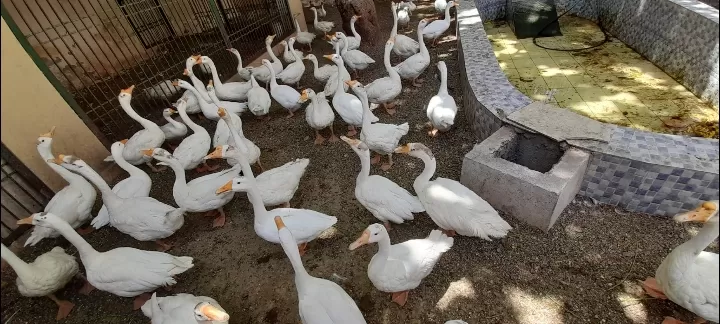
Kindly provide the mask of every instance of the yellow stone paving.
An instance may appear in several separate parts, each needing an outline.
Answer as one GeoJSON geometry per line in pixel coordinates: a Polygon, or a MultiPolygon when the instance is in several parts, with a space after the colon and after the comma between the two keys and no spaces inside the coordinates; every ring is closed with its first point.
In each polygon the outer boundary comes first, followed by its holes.
{"type": "MultiPolygon", "coordinates": [[[[615,38],[598,48],[577,52],[546,50],[533,44],[532,39],[516,39],[511,29],[503,22],[489,22],[484,24],[488,37],[492,42],[497,60],[510,81],[521,91],[535,100],[546,100],[546,94],[551,88],[555,90],[551,103],[600,121],[656,132],[718,138],[718,108],[701,100],[655,65],[615,38]]],[[[596,25],[581,18],[565,16],[559,20],[563,36],[540,38],[536,41],[545,47],[575,49],[599,42],[605,37],[596,25]]]]}

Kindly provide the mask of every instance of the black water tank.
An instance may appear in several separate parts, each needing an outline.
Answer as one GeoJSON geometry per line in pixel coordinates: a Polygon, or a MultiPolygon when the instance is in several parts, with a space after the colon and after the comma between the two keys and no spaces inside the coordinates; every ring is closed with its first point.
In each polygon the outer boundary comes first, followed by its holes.
{"type": "Polygon", "coordinates": [[[542,37],[561,36],[559,24],[557,21],[557,12],[554,0],[507,0],[506,13],[506,18],[508,23],[518,39],[533,37],[538,36],[542,37]],[[543,30],[546,25],[548,27],[543,30]]]}

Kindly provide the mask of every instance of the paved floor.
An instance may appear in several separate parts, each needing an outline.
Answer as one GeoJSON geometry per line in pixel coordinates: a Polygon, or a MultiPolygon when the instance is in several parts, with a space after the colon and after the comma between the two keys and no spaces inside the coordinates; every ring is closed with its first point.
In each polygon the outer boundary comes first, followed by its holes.
{"type": "MultiPolygon", "coordinates": [[[[534,45],[531,38],[518,40],[505,22],[489,22],[484,25],[494,47],[496,56],[508,78],[520,91],[537,100],[548,100],[560,106],[601,121],[656,132],[708,137],[718,137],[718,109],[700,100],[688,90],[650,62],[615,38],[603,45],[594,49],[578,52],[547,50],[534,45]],[[550,100],[546,95],[553,90],[550,100]]],[[[566,16],[559,19],[563,36],[537,39],[537,43],[544,47],[567,49],[585,48],[589,44],[597,44],[605,37],[595,24],[580,18],[566,16]]]]}

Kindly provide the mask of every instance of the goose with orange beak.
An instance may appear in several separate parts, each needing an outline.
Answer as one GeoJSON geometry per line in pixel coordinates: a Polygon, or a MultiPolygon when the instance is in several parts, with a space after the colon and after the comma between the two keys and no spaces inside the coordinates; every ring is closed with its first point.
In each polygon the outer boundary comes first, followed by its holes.
{"type": "MultiPolygon", "coordinates": [[[[674,249],[662,262],[655,273],[655,278],[648,278],[642,283],[647,294],[655,298],[668,299],[701,317],[694,323],[701,323],[705,321],[719,322],[719,312],[718,303],[720,296],[718,289],[720,269],[720,258],[717,253],[703,251],[718,237],[720,226],[720,220],[718,216],[719,200],[704,202],[695,209],[675,216],[674,221],[682,223],[691,222],[704,224],[702,228],[693,238],[674,249]]],[[[667,318],[663,323],[683,323],[673,318],[667,318]]]]}
{"type": "MultiPolygon", "coordinates": [[[[148,293],[162,287],[171,286],[176,283],[175,276],[188,270],[194,266],[192,257],[183,256],[178,257],[162,252],[146,251],[128,247],[122,247],[103,252],[95,250],[92,246],[73,230],[69,224],[54,214],[42,212],[34,214],[27,218],[18,221],[18,224],[31,224],[37,227],[50,227],[61,233],[77,250],[85,269],[87,282],[80,292],[84,294],[88,294],[95,289],[112,293],[121,297],[135,297],[134,309],[138,309],[152,296],[148,293]]],[[[153,215],[141,214],[142,217],[153,217],[153,215]]],[[[110,192],[109,187],[105,191],[110,192]]]]}
{"type": "MultiPolygon", "coordinates": [[[[264,205],[267,206],[276,206],[281,205],[286,208],[290,208],[290,202],[299,186],[299,183],[309,163],[309,159],[297,159],[275,168],[263,172],[255,178],[252,169],[249,163],[240,150],[227,145],[216,147],[212,153],[205,157],[205,159],[227,159],[228,163],[232,165],[240,165],[242,169],[242,173],[244,177],[251,177],[255,179],[264,205]]],[[[232,190],[232,186],[229,181],[222,189],[221,193],[232,190]]]]}
{"type": "MultiPolygon", "coordinates": [[[[128,140],[124,139],[115,143],[111,146],[111,153],[114,158],[117,165],[129,174],[128,177],[118,182],[111,190],[121,198],[148,197],[152,186],[152,181],[146,172],[128,163],[122,158],[122,153],[128,140]]],[[[103,204],[96,217],[92,219],[91,224],[94,229],[99,229],[110,223],[108,207],[103,204]]]]}
{"type": "Polygon", "coordinates": [[[271,71],[270,90],[270,94],[274,100],[278,102],[283,108],[287,110],[289,114],[286,118],[290,118],[294,116],[294,112],[301,108],[302,104],[308,99],[302,97],[300,93],[292,87],[285,85],[279,85],[276,80],[276,72],[271,67],[272,65],[270,61],[264,59],[261,63],[271,71]]]}
{"type": "Polygon", "coordinates": [[[348,144],[359,157],[361,162],[361,170],[357,178],[355,190],[355,196],[358,201],[379,220],[381,220],[387,229],[391,227],[390,222],[400,224],[414,219],[413,213],[419,213],[425,211],[425,209],[420,201],[409,192],[387,178],[377,175],[370,175],[370,148],[361,141],[356,139],[352,139],[342,136],[341,139],[348,144]]]}
{"type": "Polygon", "coordinates": [[[392,155],[401,138],[407,134],[409,130],[409,125],[407,122],[400,125],[387,124],[383,123],[371,123],[372,113],[369,107],[368,95],[363,85],[356,81],[349,81],[347,83],[360,100],[363,108],[363,113],[362,128],[360,138],[370,149],[378,154],[370,163],[375,164],[380,163],[382,154],[388,156],[388,162],[381,165],[382,171],[388,171],[393,165],[392,155]]]}
{"type": "MultiPolygon", "coordinates": [[[[133,165],[146,164],[152,171],[157,172],[162,171],[162,169],[158,169],[150,163],[151,159],[142,154],[141,150],[151,148],[161,147],[165,141],[165,134],[156,123],[142,117],[136,113],[130,104],[132,97],[132,93],[135,86],[133,85],[126,89],[121,90],[118,100],[126,114],[143,126],[143,129],[135,133],[128,141],[123,152],[123,156],[127,162],[133,165]]],[[[114,161],[111,155],[104,161],[114,161]]]]}
{"type": "MultiPolygon", "coordinates": [[[[44,208],[44,212],[50,212],[55,213],[69,223],[81,233],[86,234],[92,231],[92,227],[85,229],[80,229],[81,226],[89,221],[92,217],[92,209],[95,203],[97,193],[94,187],[86,179],[55,164],[55,158],[52,152],[52,146],[55,134],[56,127],[53,126],[49,132],[40,135],[37,139],[37,151],[41,157],[51,169],[65,180],[69,184],[56,193],[44,208]]],[[[33,246],[45,238],[59,237],[59,233],[51,228],[34,228],[30,236],[25,242],[25,246],[33,246]]]]}
{"type": "Polygon", "coordinates": [[[471,190],[456,180],[439,177],[431,181],[436,169],[436,160],[431,150],[422,143],[409,143],[395,149],[395,153],[406,154],[421,159],[424,164],[424,170],[414,181],[413,186],[415,191],[431,219],[449,236],[457,234],[482,238],[489,241],[493,238],[504,238],[512,228],[507,222],[503,220],[495,209],[488,203],[471,190]]]}
{"type": "MultiPolygon", "coordinates": [[[[164,134],[165,134],[166,144],[170,145],[169,142],[183,137],[187,135],[188,127],[180,120],[173,119],[171,115],[178,113],[178,111],[172,108],[167,108],[163,110],[163,118],[168,122],[160,127],[164,134]]],[[[181,98],[178,102],[178,104],[185,99],[181,98]]],[[[177,147],[169,147],[174,150],[177,147]]],[[[187,103],[185,103],[185,104],[187,108],[187,103]]]]}
{"type": "Polygon", "coordinates": [[[197,124],[189,118],[185,109],[186,105],[183,101],[178,107],[178,112],[184,123],[193,131],[192,135],[186,137],[173,152],[173,156],[184,170],[189,170],[197,168],[196,171],[200,172],[213,171],[220,166],[211,167],[207,165],[206,160],[203,159],[209,150],[212,144],[212,140],[209,134],[205,128],[197,124]],[[200,167],[201,163],[204,166],[200,167]]]}
{"type": "Polygon", "coordinates": [[[377,289],[384,292],[392,293],[392,300],[401,306],[406,303],[409,291],[419,286],[421,282],[432,270],[442,255],[452,247],[454,240],[438,230],[433,230],[427,238],[410,240],[402,243],[391,245],[389,236],[385,227],[379,224],[372,224],[362,233],[360,237],[349,246],[349,250],[354,250],[364,245],[372,243],[378,243],[379,249],[368,264],[368,276],[370,280],[377,289]]]}
{"type": "Polygon", "coordinates": [[[169,166],[174,172],[176,179],[173,185],[173,196],[175,201],[178,206],[190,212],[198,213],[207,212],[206,216],[220,215],[213,220],[213,227],[221,227],[225,225],[226,217],[223,207],[233,199],[234,193],[230,192],[218,195],[216,192],[217,187],[229,181],[240,174],[241,168],[237,165],[232,168],[209,174],[196,178],[188,182],[185,176],[185,170],[179,160],[173,155],[163,149],[158,148],[151,151],[153,158],[159,161],[160,164],[169,166]]]}
{"type": "Polygon", "coordinates": [[[286,217],[274,216],[274,226],[281,245],[291,264],[295,274],[295,283],[298,296],[300,318],[304,324],[365,324],[366,322],[362,314],[352,298],[337,284],[329,280],[313,277],[307,272],[302,263],[301,255],[296,248],[297,243],[291,230],[286,225],[286,217]]]}
{"type": "MultiPolygon", "coordinates": [[[[356,127],[362,126],[364,120],[363,113],[363,106],[361,101],[355,96],[346,92],[344,87],[349,87],[346,81],[350,81],[349,78],[345,81],[341,72],[344,68],[343,63],[343,58],[337,54],[330,55],[325,55],[324,57],[334,62],[338,68],[339,73],[335,74],[336,82],[336,88],[332,100],[332,106],[348,126],[347,137],[354,137],[357,133],[356,127]]],[[[371,122],[375,122],[379,121],[378,117],[372,115],[369,120],[371,122]]]]}
{"type": "Polygon", "coordinates": [[[305,252],[308,242],[313,240],[335,225],[338,218],[315,211],[307,209],[285,208],[276,208],[269,211],[265,208],[256,180],[252,177],[237,177],[217,189],[216,193],[220,195],[229,191],[240,192],[246,192],[249,199],[253,207],[254,215],[254,229],[257,235],[267,241],[274,243],[280,243],[280,239],[276,230],[273,219],[274,216],[281,216],[289,229],[297,241],[297,248],[302,256],[305,252]]]}
{"type": "Polygon", "coordinates": [[[173,296],[157,297],[154,292],[152,296],[141,308],[141,310],[145,316],[151,319],[153,324],[205,323],[218,324],[227,324],[230,318],[229,314],[221,307],[217,301],[212,298],[203,296],[197,296],[190,294],[178,294],[173,296]]]}
{"type": "MultiPolygon", "coordinates": [[[[53,162],[73,172],[81,175],[90,181],[102,194],[103,203],[108,209],[111,226],[123,233],[127,234],[140,241],[156,241],[162,251],[167,251],[172,246],[161,240],[172,235],[184,224],[185,209],[171,206],[150,197],[135,197],[123,198],[114,193],[105,180],[84,161],[73,156],[60,155],[53,162]]],[[[142,151],[149,157],[152,157],[152,149],[142,151]]]]}

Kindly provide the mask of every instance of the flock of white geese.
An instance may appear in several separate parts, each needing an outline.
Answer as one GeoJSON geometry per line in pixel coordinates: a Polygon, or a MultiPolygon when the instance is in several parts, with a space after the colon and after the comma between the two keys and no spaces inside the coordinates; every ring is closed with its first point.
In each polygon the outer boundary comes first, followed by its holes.
{"type": "MultiPolygon", "coordinates": [[[[52,154],[54,129],[38,138],[37,149],[46,164],[69,183],[51,199],[44,211],[17,222],[35,225],[26,245],[34,245],[45,238],[63,236],[77,248],[86,273],[81,276],[77,261],[58,246],[27,264],[2,245],[2,258],[16,270],[18,291],[28,297],[47,296],[58,304],[57,320],[67,317],[75,305],[54,295],[76,275],[86,280],[81,292],[87,294],[96,289],[124,297],[135,297],[134,306],[157,323],[227,323],[231,317],[213,298],[186,294],[158,298],[153,292],[158,288],[175,284],[174,276],[193,268],[193,257],[168,255],[171,245],[164,241],[182,227],[186,212],[216,214],[212,226],[223,226],[225,222],[223,207],[235,198],[235,192],[245,192],[254,210],[254,230],[263,240],[281,245],[294,270],[302,323],[366,323],[354,300],[336,283],[309,275],[300,260],[309,243],[336,224],[338,218],[311,210],[289,207],[310,160],[298,159],[271,170],[263,170],[260,160],[261,149],[243,134],[240,114],[249,111],[260,119],[266,119],[273,99],[288,111],[290,117],[309,101],[305,111],[306,121],[316,134],[315,145],[327,140],[319,131],[330,127],[329,141],[337,141],[332,127],[336,112],[348,126],[348,135],[340,138],[357,153],[362,167],[356,181],[355,197],[380,223],[369,225],[350,246],[350,251],[373,242],[380,247],[368,266],[368,277],[378,290],[392,294],[392,301],[404,306],[409,291],[419,286],[443,254],[453,246],[453,234],[489,239],[505,237],[511,228],[487,202],[459,182],[448,178],[434,178],[436,161],[430,149],[421,143],[398,144],[408,130],[408,124],[396,125],[379,123],[370,106],[381,106],[390,114],[394,113],[393,101],[401,94],[403,78],[420,87],[420,76],[431,62],[424,40],[435,42],[450,26],[450,9],[456,3],[437,0],[436,8],[443,11],[446,19],[430,22],[424,19],[418,23],[417,40],[397,34],[398,10],[406,16],[416,7],[411,1],[391,5],[395,23],[382,60],[389,75],[365,85],[351,79],[350,70],[356,74],[375,61],[359,50],[361,35],[347,36],[339,32],[331,33],[334,23],[318,20],[319,10],[313,7],[315,30],[324,34],[335,48],[335,54],[324,56],[335,64],[320,67],[312,53],[304,57],[294,47],[295,41],[310,47],[317,34],[301,31],[287,41],[283,59],[288,63],[286,67],[271,49],[272,35],[265,40],[270,60],[262,60],[262,67],[243,67],[239,52],[230,49],[240,60],[238,74],[248,82],[221,82],[212,59],[197,54],[187,59],[185,74],[192,82],[178,80],[174,83],[186,91],[174,106],[162,112],[168,123],[160,126],[138,115],[131,106],[133,86],[120,92],[118,99],[124,111],[144,128],[130,138],[113,143],[108,161],[115,162],[130,175],[112,187],[85,162],[76,156],[52,154]],[[406,154],[423,160],[425,167],[412,186],[417,196],[382,175],[370,175],[371,164],[380,162],[381,155],[389,157],[381,167],[385,171],[392,166],[392,153],[406,154]],[[96,251],[81,235],[107,225],[140,241],[156,241],[161,251],[147,251],[122,246],[105,252],[96,251]],[[392,245],[388,232],[391,223],[402,224],[423,211],[439,226],[426,237],[392,245]],[[136,165],[146,164],[156,172],[152,159],[175,172],[173,195],[177,208],[150,197],[151,178],[136,165]],[[313,77],[326,83],[323,92],[293,89],[305,72],[303,58],[313,62],[313,77]],[[186,181],[185,170],[216,171],[206,161],[223,158],[233,167],[186,181]],[[218,123],[213,137],[187,116],[193,112],[218,123]],[[206,87],[193,73],[193,65],[208,64],[214,78],[206,87]],[[98,188],[104,204],[94,219],[91,214],[98,188]],[[395,67],[390,64],[391,52],[406,59],[395,67]],[[171,142],[177,143],[172,153],[160,147],[171,142]],[[256,165],[261,173],[255,177],[252,165],[256,165]],[[79,229],[90,220],[91,229],[79,229]],[[182,121],[170,118],[177,111],[182,121]],[[372,160],[370,150],[378,154],[372,160]],[[258,84],[265,83],[270,91],[258,84]]],[[[675,220],[706,223],[700,233],[668,255],[654,277],[643,282],[647,291],[654,297],[668,298],[707,320],[718,322],[718,254],[702,252],[718,235],[718,201],[710,201],[692,211],[676,216],[675,220]]],[[[436,64],[441,76],[441,87],[426,106],[431,136],[451,129],[458,108],[447,90],[447,71],[443,61],[436,64]]],[[[465,323],[456,319],[447,323],[465,323]]]]}

